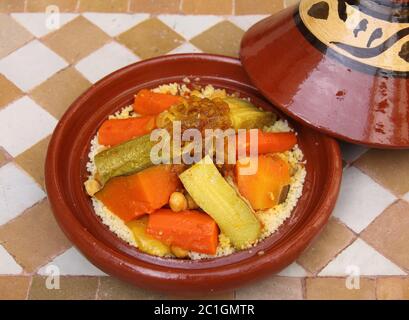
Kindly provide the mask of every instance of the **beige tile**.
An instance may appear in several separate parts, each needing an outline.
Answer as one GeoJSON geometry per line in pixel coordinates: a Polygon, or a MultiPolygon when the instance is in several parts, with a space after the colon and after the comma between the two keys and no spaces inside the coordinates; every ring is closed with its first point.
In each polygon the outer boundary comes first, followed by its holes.
{"type": "MultiPolygon", "coordinates": [[[[98,277],[70,276],[61,276],[59,282],[59,289],[48,289],[46,282],[47,277],[39,276],[34,276],[30,289],[28,298],[31,300],[91,300],[95,299],[96,293],[98,286],[98,277]]],[[[51,283],[55,285],[55,282],[51,283]]]]}
{"type": "Polygon", "coordinates": [[[44,182],[44,168],[46,155],[48,144],[52,136],[48,136],[48,137],[42,140],[36,144],[19,155],[17,157],[15,160],[18,165],[22,167],[25,171],[31,175],[43,189],[45,189],[44,182]]]}
{"type": "Polygon", "coordinates": [[[31,278],[27,276],[0,276],[0,300],[21,300],[26,299],[30,283],[31,278]]]}
{"type": "Polygon", "coordinates": [[[270,276],[257,282],[236,290],[236,300],[266,300],[270,299],[277,300],[297,300],[302,299],[303,295],[302,281],[300,278],[286,277],[270,276]]]}
{"type": "Polygon", "coordinates": [[[69,248],[71,245],[58,226],[51,211],[48,201],[44,200],[26,211],[26,212],[10,222],[0,227],[0,237],[2,244],[9,253],[13,255],[18,263],[28,272],[32,272],[36,270],[41,266],[48,262],[51,258],[69,248]]]}
{"type": "Polygon", "coordinates": [[[111,277],[101,277],[100,282],[97,299],[106,300],[149,300],[158,299],[162,300],[166,297],[164,294],[154,292],[142,289],[137,288],[129,284],[116,279],[111,277]]]}
{"type": "Polygon", "coordinates": [[[0,146],[0,167],[10,161],[11,161],[12,157],[5,151],[3,147],[0,146]]]}
{"type": "Polygon", "coordinates": [[[386,188],[398,195],[402,195],[409,191],[409,150],[384,150],[372,149],[359,158],[354,164],[356,166],[386,188]]]}
{"type": "Polygon", "coordinates": [[[77,0],[27,0],[27,9],[25,9],[29,12],[44,12],[48,6],[53,5],[59,6],[58,7],[60,12],[73,12],[76,10],[77,4],[77,0]]]}
{"type": "Polygon", "coordinates": [[[31,39],[34,37],[30,33],[7,14],[0,13],[0,59],[6,56],[17,49],[21,47],[31,39]]]}
{"type": "Polygon", "coordinates": [[[192,39],[190,42],[203,51],[207,53],[220,54],[237,57],[239,53],[240,42],[244,31],[228,21],[223,21],[207,30],[201,34],[192,39]]]}
{"type": "Polygon", "coordinates": [[[166,53],[174,49],[183,43],[184,39],[158,19],[156,17],[145,21],[118,36],[118,41],[125,45],[143,59],[161,55],[166,53]]]}
{"type": "Polygon", "coordinates": [[[174,14],[180,12],[180,4],[181,0],[131,0],[130,8],[131,12],[143,12],[156,14],[160,13],[161,14],[174,14]]]}
{"type": "Polygon", "coordinates": [[[403,200],[399,200],[390,206],[367,228],[360,234],[362,238],[385,256],[400,266],[409,269],[409,203],[403,200]]]}
{"type": "Polygon", "coordinates": [[[286,7],[286,8],[296,4],[299,4],[300,0],[284,0],[284,7],[286,7]]]}
{"type": "Polygon", "coordinates": [[[389,277],[384,278],[377,278],[377,298],[383,300],[409,300],[409,278],[389,277]]]}
{"type": "Polygon", "coordinates": [[[5,13],[12,12],[24,12],[25,0],[1,0],[0,3],[0,12],[7,12],[5,13]]]}
{"type": "Polygon", "coordinates": [[[79,10],[83,12],[85,11],[98,12],[127,12],[128,10],[128,6],[129,0],[80,0],[79,10]]]}
{"type": "Polygon", "coordinates": [[[348,289],[346,285],[346,278],[306,278],[306,298],[312,300],[370,300],[375,299],[375,280],[368,278],[361,278],[359,283],[360,287],[359,289],[348,289]]]}
{"type": "Polygon", "coordinates": [[[91,86],[91,83],[86,79],[73,67],[70,67],[56,74],[33,90],[30,95],[35,101],[55,117],[59,120],[67,109],[85,90],[91,86]]]}
{"type": "Polygon", "coordinates": [[[21,90],[17,87],[10,81],[4,76],[0,74],[0,89],[1,87],[0,96],[0,108],[7,105],[18,98],[22,96],[22,94],[21,90]]]}
{"type": "Polygon", "coordinates": [[[182,5],[182,9],[183,13],[188,14],[212,14],[217,15],[228,14],[232,14],[233,8],[233,0],[183,0],[182,5]]]}
{"type": "Polygon", "coordinates": [[[58,54],[71,63],[74,63],[88,55],[109,41],[110,39],[102,30],[94,25],[82,16],[80,16],[65,25],[60,29],[44,37],[42,41],[58,54]]]}
{"type": "Polygon", "coordinates": [[[235,0],[235,14],[239,15],[256,14],[270,14],[275,13],[283,9],[284,5],[283,0],[235,0]]]}
{"type": "Polygon", "coordinates": [[[350,244],[355,237],[353,233],[335,218],[331,218],[326,226],[319,236],[316,238],[306,251],[298,258],[298,262],[310,272],[315,273],[322,269],[330,261],[343,249],[349,244],[350,244]]]}

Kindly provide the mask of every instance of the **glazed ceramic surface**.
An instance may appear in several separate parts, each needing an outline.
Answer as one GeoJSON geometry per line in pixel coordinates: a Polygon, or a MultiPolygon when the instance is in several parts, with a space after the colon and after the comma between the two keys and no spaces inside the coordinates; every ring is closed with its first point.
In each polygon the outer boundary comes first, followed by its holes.
{"type": "Polygon", "coordinates": [[[107,229],[94,214],[90,200],[82,186],[87,177],[86,166],[91,139],[95,135],[98,128],[108,115],[131,103],[134,95],[138,90],[172,82],[180,82],[187,76],[193,79],[200,78],[199,85],[211,84],[248,97],[257,105],[263,108],[272,109],[270,105],[251,84],[238,60],[220,56],[200,54],[186,54],[161,57],[131,65],[108,76],[96,84],[80,97],[69,109],[59,123],[50,142],[46,162],[46,188],[56,218],[63,231],[88,259],[105,272],[138,286],[158,290],[180,292],[221,290],[237,287],[264,275],[278,271],[293,262],[325,225],[335,204],[339,189],[342,168],[338,145],[334,140],[308,128],[297,124],[292,124],[298,133],[299,144],[305,155],[307,175],[302,196],[292,215],[279,229],[276,233],[250,250],[242,251],[226,257],[197,261],[168,259],[155,257],[143,253],[123,242],[107,229]]]}
{"type": "Polygon", "coordinates": [[[256,24],[244,36],[241,47],[241,60],[252,81],[268,99],[283,111],[292,117],[323,132],[347,141],[374,147],[397,148],[409,148],[409,81],[409,7],[407,1],[369,0],[301,0],[300,4],[285,10],[256,24]]]}

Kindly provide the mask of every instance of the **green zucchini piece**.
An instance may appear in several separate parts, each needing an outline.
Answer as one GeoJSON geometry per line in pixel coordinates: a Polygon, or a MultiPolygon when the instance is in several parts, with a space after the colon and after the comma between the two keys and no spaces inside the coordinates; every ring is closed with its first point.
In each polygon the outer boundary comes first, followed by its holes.
{"type": "Polygon", "coordinates": [[[231,97],[228,97],[223,100],[229,105],[230,111],[230,117],[234,129],[245,129],[262,128],[266,126],[272,125],[277,119],[276,113],[264,111],[259,109],[251,103],[245,100],[231,97]]]}
{"type": "Polygon", "coordinates": [[[110,179],[117,176],[127,175],[135,173],[147,168],[153,165],[151,160],[150,153],[151,149],[157,143],[150,140],[150,136],[149,134],[131,140],[111,148],[104,150],[96,155],[94,160],[97,171],[96,177],[99,182],[103,185],[110,179]]]}
{"type": "Polygon", "coordinates": [[[260,223],[251,209],[246,203],[228,183],[219,172],[213,163],[210,157],[206,157],[178,176],[185,188],[200,208],[201,208],[215,220],[224,235],[228,236],[235,248],[240,249],[244,248],[254,243],[260,235],[261,229],[260,223]]]}

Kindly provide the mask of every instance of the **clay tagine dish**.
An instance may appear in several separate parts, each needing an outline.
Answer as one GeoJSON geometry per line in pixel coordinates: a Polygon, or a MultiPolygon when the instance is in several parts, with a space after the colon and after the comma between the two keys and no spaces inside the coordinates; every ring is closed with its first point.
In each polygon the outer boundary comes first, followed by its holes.
{"type": "MultiPolygon", "coordinates": [[[[106,118],[134,102],[134,94],[141,90],[155,88],[163,84],[176,83],[183,84],[186,78],[201,86],[211,85],[215,88],[225,89],[229,93],[236,93],[264,110],[276,112],[273,107],[251,83],[238,59],[207,54],[185,54],[164,56],[136,63],[115,72],[98,82],[76,100],[61,119],[49,144],[46,162],[46,188],[55,217],[63,231],[79,250],[94,264],[105,272],[140,287],[169,292],[207,292],[237,287],[258,278],[281,270],[293,262],[318,234],[326,224],[337,199],[341,179],[342,167],[339,147],[335,140],[305,126],[289,120],[289,124],[297,134],[297,143],[304,156],[305,179],[301,194],[290,215],[272,235],[250,248],[224,256],[200,260],[178,259],[150,255],[123,241],[106,226],[94,210],[93,204],[84,187],[89,175],[87,168],[90,151],[90,143],[106,118]]],[[[277,112],[281,119],[287,119],[282,113],[277,112]]]]}
{"type": "Polygon", "coordinates": [[[287,9],[254,25],[244,36],[241,46],[241,60],[252,81],[268,99],[284,112],[294,118],[327,134],[349,142],[380,148],[409,148],[409,87],[408,83],[409,67],[409,2],[393,0],[302,0],[299,5],[287,9]]]}

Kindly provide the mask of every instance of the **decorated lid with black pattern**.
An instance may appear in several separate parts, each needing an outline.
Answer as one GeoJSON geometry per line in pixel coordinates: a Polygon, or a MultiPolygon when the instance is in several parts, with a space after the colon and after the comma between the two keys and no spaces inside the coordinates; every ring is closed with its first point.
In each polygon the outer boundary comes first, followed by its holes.
{"type": "Polygon", "coordinates": [[[277,107],[296,120],[334,137],[350,142],[378,148],[409,148],[409,0],[301,0],[299,3],[259,22],[248,30],[244,36],[241,45],[240,57],[244,67],[255,86],[277,107]]]}

